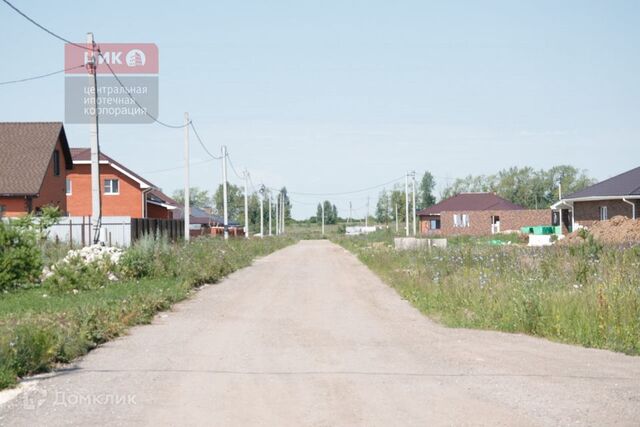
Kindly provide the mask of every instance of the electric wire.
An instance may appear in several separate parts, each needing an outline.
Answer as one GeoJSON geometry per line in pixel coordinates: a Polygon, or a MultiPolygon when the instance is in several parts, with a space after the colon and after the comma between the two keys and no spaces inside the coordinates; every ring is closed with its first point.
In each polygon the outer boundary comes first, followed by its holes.
{"type": "Polygon", "coordinates": [[[45,74],[19,79],[7,81],[0,82],[0,85],[6,85],[25,82],[44,78],[48,77],[62,73],[80,68],[84,68],[84,65],[80,65],[71,67],[60,70],[45,74]]]}
{"type": "Polygon", "coordinates": [[[161,121],[157,118],[147,111],[147,108],[143,107],[131,94],[128,88],[127,89],[118,76],[114,71],[107,60],[104,57],[101,51],[98,49],[97,51],[99,56],[104,60],[104,65],[106,65],[110,72],[114,77],[117,82],[120,86],[125,92],[132,101],[150,118],[155,122],[165,127],[174,129],[178,129],[190,126],[191,121],[184,124],[178,125],[169,124],[161,121]]]}
{"type": "Polygon", "coordinates": [[[193,123],[193,121],[190,121],[189,123],[196,137],[196,138],[203,149],[212,159],[217,160],[221,160],[223,156],[215,156],[209,151],[205,145],[193,123]]]}
{"type": "Polygon", "coordinates": [[[47,33],[52,36],[64,42],[79,48],[88,50],[92,50],[92,48],[88,46],[84,46],[73,42],[57,34],[40,24],[36,21],[23,12],[7,0],[1,0],[16,12],[31,23],[47,33]]]}

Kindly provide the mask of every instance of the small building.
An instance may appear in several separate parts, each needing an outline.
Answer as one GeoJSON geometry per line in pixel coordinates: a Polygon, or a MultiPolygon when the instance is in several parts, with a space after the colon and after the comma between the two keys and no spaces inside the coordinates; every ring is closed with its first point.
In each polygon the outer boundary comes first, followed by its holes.
{"type": "Polygon", "coordinates": [[[420,223],[420,232],[424,235],[442,235],[446,236],[461,235],[472,235],[477,236],[494,234],[509,231],[517,231],[526,226],[545,225],[551,223],[551,213],[547,210],[531,210],[515,204],[493,193],[483,192],[481,193],[461,193],[440,202],[417,213],[420,223]]]}
{"type": "Polygon", "coordinates": [[[67,202],[65,192],[65,182],[68,172],[74,167],[63,124],[59,122],[21,122],[19,123],[0,123],[0,216],[17,217],[39,211],[44,205],[56,205],[64,215],[67,211],[67,202]]]}
{"type": "Polygon", "coordinates": [[[593,185],[582,190],[565,196],[559,201],[551,206],[554,213],[554,225],[562,225],[563,232],[570,232],[575,228],[591,226],[594,222],[609,219],[615,216],[623,216],[636,220],[640,206],[640,167],[638,167],[593,185]]]}
{"type": "MultiPolygon", "coordinates": [[[[172,199],[164,194],[153,184],[104,153],[100,153],[99,166],[100,164],[101,203],[103,216],[126,216],[134,218],[145,218],[172,219],[177,203],[172,199]]],[[[73,171],[66,176],[66,186],[67,208],[70,216],[90,216],[92,212],[91,169],[91,153],[89,148],[72,148],[71,153],[73,160],[73,171]]]]}
{"type": "MultiPolygon", "coordinates": [[[[211,208],[208,207],[202,208],[191,206],[189,218],[190,230],[190,236],[193,237],[209,235],[224,235],[224,217],[213,213],[211,208]]],[[[244,236],[244,228],[237,222],[229,220],[227,227],[230,236],[244,236]]],[[[174,211],[174,219],[184,219],[184,207],[180,206],[174,211]]]]}

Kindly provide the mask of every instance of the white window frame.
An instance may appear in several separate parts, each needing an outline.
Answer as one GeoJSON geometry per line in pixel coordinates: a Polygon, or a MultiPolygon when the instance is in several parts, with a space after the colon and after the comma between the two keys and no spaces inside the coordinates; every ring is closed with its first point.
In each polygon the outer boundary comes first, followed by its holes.
{"type": "Polygon", "coordinates": [[[66,177],[65,184],[65,193],[68,197],[68,195],[72,195],[72,183],[71,179],[67,178],[66,177]]]}
{"type": "Polygon", "coordinates": [[[600,206],[599,209],[600,221],[603,221],[608,220],[608,207],[606,206],[600,206]]]}
{"type": "Polygon", "coordinates": [[[115,178],[106,178],[108,179],[104,179],[104,194],[107,195],[119,195],[119,179],[115,178]],[[116,183],[117,188],[117,191],[113,191],[113,184],[114,180],[117,184],[116,183]],[[108,187],[109,191],[107,191],[107,183],[109,183],[108,187]]]}

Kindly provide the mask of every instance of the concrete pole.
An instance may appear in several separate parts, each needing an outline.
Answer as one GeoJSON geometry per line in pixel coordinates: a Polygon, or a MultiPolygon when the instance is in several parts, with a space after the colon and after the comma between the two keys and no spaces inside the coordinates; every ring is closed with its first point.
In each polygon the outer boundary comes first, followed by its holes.
{"type": "Polygon", "coordinates": [[[368,227],[368,223],[369,209],[369,197],[367,197],[366,211],[365,222],[365,228],[368,227]]]}
{"type": "Polygon", "coordinates": [[[279,225],[280,220],[279,213],[280,209],[279,208],[280,194],[277,194],[276,198],[275,209],[275,229],[276,235],[280,235],[280,223],[279,225]]]}
{"type": "Polygon", "coordinates": [[[249,231],[248,208],[248,173],[245,169],[244,174],[244,228],[245,238],[249,239],[249,231]]]}
{"type": "Polygon", "coordinates": [[[91,47],[91,58],[88,64],[89,78],[90,85],[93,87],[93,93],[90,92],[91,99],[89,105],[95,107],[90,122],[90,148],[91,168],[92,214],[93,244],[102,243],[101,238],[101,191],[99,165],[100,150],[99,145],[98,111],[97,65],[96,46],[94,40],[93,33],[87,33],[87,45],[91,47]]]}
{"type": "Polygon", "coordinates": [[[224,236],[224,240],[228,239],[228,205],[227,196],[228,198],[227,189],[227,150],[226,146],[222,146],[222,161],[223,183],[223,216],[224,236]]]}
{"type": "Polygon", "coordinates": [[[325,215],[324,202],[321,203],[322,211],[322,226],[321,228],[323,237],[325,234],[325,215]]]}
{"type": "Polygon", "coordinates": [[[413,235],[416,236],[417,234],[416,211],[416,186],[415,171],[413,171],[412,174],[412,211],[413,231],[413,235]]]}
{"type": "Polygon", "coordinates": [[[184,202],[183,216],[184,220],[184,237],[185,241],[190,241],[190,176],[189,167],[190,163],[189,142],[189,116],[186,111],[184,114],[185,121],[184,134],[184,150],[185,172],[184,202]]]}
{"type": "Polygon", "coordinates": [[[269,208],[268,215],[268,220],[269,236],[272,236],[272,205],[271,192],[269,192],[268,195],[268,199],[269,203],[268,204],[269,208]]]}
{"type": "Polygon", "coordinates": [[[281,228],[283,235],[285,231],[286,213],[285,196],[283,192],[281,199],[281,202],[282,206],[281,211],[282,223],[281,228]]]}
{"type": "Polygon", "coordinates": [[[264,188],[261,188],[260,193],[260,237],[263,238],[264,236],[264,188]]]}
{"type": "Polygon", "coordinates": [[[409,207],[408,186],[408,174],[406,174],[405,177],[405,227],[406,237],[409,237],[409,207]]]}
{"type": "Polygon", "coordinates": [[[400,233],[399,232],[399,227],[398,210],[398,205],[396,202],[395,207],[395,222],[396,234],[400,233]]]}

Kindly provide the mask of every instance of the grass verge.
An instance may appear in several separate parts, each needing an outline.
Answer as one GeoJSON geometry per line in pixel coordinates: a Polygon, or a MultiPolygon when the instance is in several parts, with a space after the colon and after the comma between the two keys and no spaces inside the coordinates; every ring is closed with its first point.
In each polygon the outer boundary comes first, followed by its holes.
{"type": "Polygon", "coordinates": [[[608,349],[633,355],[640,354],[640,277],[637,273],[640,267],[640,247],[606,247],[591,241],[573,247],[561,246],[534,248],[514,245],[506,246],[493,246],[468,242],[451,246],[446,249],[395,251],[391,245],[392,237],[383,233],[372,236],[350,238],[340,237],[333,239],[352,252],[387,283],[422,312],[447,326],[488,329],[529,334],[563,342],[598,348],[608,349]]]}
{"type": "Polygon", "coordinates": [[[0,389],[14,386],[20,377],[48,371],[59,363],[66,363],[97,346],[122,334],[131,326],[150,322],[156,313],[187,297],[193,288],[205,283],[214,283],[234,271],[247,266],[257,257],[269,254],[294,242],[291,238],[278,238],[224,241],[216,239],[198,239],[188,244],[170,245],[165,242],[144,241],[130,250],[128,268],[141,278],[118,281],[95,289],[89,286],[71,291],[62,291],[43,285],[29,287],[0,295],[0,389]]]}

